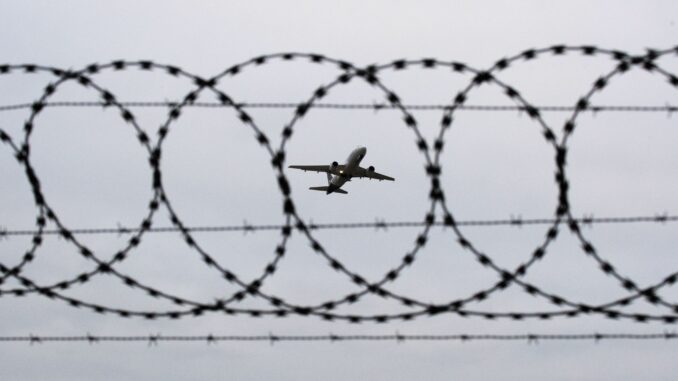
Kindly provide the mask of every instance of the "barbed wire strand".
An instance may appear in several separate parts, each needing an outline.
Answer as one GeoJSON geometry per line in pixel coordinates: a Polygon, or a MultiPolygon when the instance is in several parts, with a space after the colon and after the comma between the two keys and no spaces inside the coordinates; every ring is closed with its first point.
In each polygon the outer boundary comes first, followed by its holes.
{"type": "MultiPolygon", "coordinates": [[[[388,221],[376,219],[372,222],[322,223],[310,223],[306,226],[298,226],[297,229],[322,230],[355,229],[371,228],[377,230],[382,229],[420,227],[426,226],[427,222],[417,221],[388,221]]],[[[656,223],[660,224],[678,221],[678,215],[658,214],[651,216],[592,217],[573,218],[573,221],[588,226],[607,224],[656,223]]],[[[512,217],[508,219],[462,220],[456,222],[456,226],[483,227],[509,226],[518,227],[536,225],[551,225],[556,221],[551,218],[532,218],[512,217]]],[[[287,226],[282,224],[250,224],[246,222],[240,225],[223,225],[189,226],[184,228],[190,232],[210,233],[223,232],[237,232],[278,231],[287,226]]],[[[112,234],[125,235],[139,232],[142,228],[126,226],[119,226],[115,228],[74,228],[69,230],[73,234],[85,234],[89,235],[102,234],[112,234]]],[[[38,234],[39,230],[11,230],[0,226],[0,238],[5,238],[13,236],[32,236],[38,234]]],[[[172,226],[165,227],[152,227],[146,230],[147,233],[174,233],[182,230],[172,226]]],[[[54,229],[43,229],[42,235],[60,235],[62,231],[54,229]]],[[[448,227],[443,221],[435,221],[429,226],[448,227]]]]}
{"type": "MultiPolygon", "coordinates": [[[[244,102],[236,104],[225,104],[218,102],[194,102],[184,106],[192,108],[229,108],[238,107],[244,109],[250,108],[257,109],[297,109],[303,103],[283,102],[244,102]]],[[[595,113],[602,112],[666,112],[670,115],[678,110],[678,106],[668,104],[660,106],[638,105],[592,105],[586,111],[595,113]]],[[[316,103],[309,108],[322,109],[347,110],[396,110],[397,106],[386,103],[316,103]]],[[[462,105],[457,107],[458,110],[499,112],[506,111],[527,111],[528,107],[517,105],[462,105]]],[[[120,105],[130,108],[172,108],[182,103],[178,101],[120,101],[120,105]]],[[[107,106],[106,102],[92,101],[56,101],[54,102],[44,102],[43,107],[64,108],[93,107],[102,107],[107,106]]],[[[455,106],[439,104],[409,104],[401,106],[408,110],[434,111],[451,109],[455,106]]],[[[570,112],[576,110],[576,106],[543,105],[545,106],[534,106],[538,111],[561,112],[570,112]]],[[[32,107],[34,103],[20,103],[16,104],[0,105],[0,112],[28,109],[32,107]]]]}
{"type": "Polygon", "coordinates": [[[400,343],[426,341],[455,341],[465,343],[475,341],[523,341],[529,344],[536,344],[541,341],[592,341],[596,342],[607,341],[644,341],[657,340],[666,341],[678,339],[678,334],[674,332],[652,333],[600,333],[568,334],[536,334],[532,333],[522,334],[402,334],[397,332],[393,334],[335,334],[331,333],[323,335],[279,335],[271,333],[264,335],[166,335],[159,333],[148,335],[94,335],[90,334],[73,336],[38,335],[18,336],[0,336],[0,342],[9,343],[15,343],[24,342],[32,345],[52,342],[65,343],[84,343],[95,344],[105,342],[129,343],[134,342],[145,342],[150,346],[156,345],[160,342],[203,342],[209,344],[214,344],[220,342],[266,342],[272,344],[279,342],[328,342],[332,343],[345,341],[356,342],[391,342],[400,343]]]}

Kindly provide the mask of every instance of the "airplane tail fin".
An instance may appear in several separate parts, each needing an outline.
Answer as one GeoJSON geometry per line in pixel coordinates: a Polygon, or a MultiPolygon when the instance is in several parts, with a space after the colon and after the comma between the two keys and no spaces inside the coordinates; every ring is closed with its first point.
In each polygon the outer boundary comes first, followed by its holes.
{"type": "MultiPolygon", "coordinates": [[[[327,192],[330,187],[326,186],[320,186],[316,187],[311,187],[309,188],[310,190],[323,191],[327,192]]],[[[331,193],[336,193],[347,194],[349,193],[344,190],[339,188],[335,189],[332,189],[331,193]]]]}

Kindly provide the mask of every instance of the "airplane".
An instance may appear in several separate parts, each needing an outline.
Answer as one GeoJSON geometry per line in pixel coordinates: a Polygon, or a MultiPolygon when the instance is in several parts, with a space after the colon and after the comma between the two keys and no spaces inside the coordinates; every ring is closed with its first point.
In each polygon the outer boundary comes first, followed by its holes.
{"type": "Polygon", "coordinates": [[[341,188],[345,183],[353,178],[367,178],[372,179],[394,181],[394,178],[375,172],[374,165],[367,168],[360,167],[359,164],[366,154],[367,149],[364,147],[359,147],[352,151],[347,159],[346,164],[340,165],[337,161],[333,161],[330,165],[290,165],[289,168],[307,171],[323,172],[327,174],[328,186],[309,187],[310,190],[325,191],[327,195],[334,193],[349,194],[341,188]]]}

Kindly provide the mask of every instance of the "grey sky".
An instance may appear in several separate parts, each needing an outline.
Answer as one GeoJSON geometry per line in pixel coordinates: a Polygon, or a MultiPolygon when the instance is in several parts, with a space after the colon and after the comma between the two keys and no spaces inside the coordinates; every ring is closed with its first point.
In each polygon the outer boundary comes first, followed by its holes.
{"type": "MultiPolygon", "coordinates": [[[[254,56],[287,51],[317,53],[362,65],[428,57],[459,61],[480,69],[528,49],[560,44],[596,46],[639,54],[649,47],[660,49],[675,47],[677,4],[672,1],[464,1],[344,1],[340,2],[290,1],[231,2],[147,1],[0,2],[1,63],[33,63],[72,69],[118,59],[145,59],[177,66],[206,78],[254,56]]],[[[207,379],[414,379],[583,379],[672,379],[678,370],[675,364],[676,342],[650,342],[434,343],[277,343],[164,344],[150,349],[143,344],[0,344],[0,380],[207,379]]],[[[332,222],[421,220],[428,209],[428,183],[414,137],[397,111],[342,111],[313,109],[297,125],[288,146],[287,164],[324,164],[343,160],[356,145],[369,148],[364,163],[398,179],[395,183],[356,181],[346,184],[347,197],[305,190],[325,183],[324,175],[286,171],[298,210],[307,221],[332,222]]],[[[138,225],[152,194],[147,155],[115,110],[49,108],[36,119],[31,158],[50,203],[69,228],[138,225]]],[[[449,314],[402,323],[349,325],[299,317],[254,319],[213,314],[176,321],[130,319],[102,316],[37,296],[21,298],[0,297],[0,335],[163,334],[291,334],[494,333],[661,332],[674,326],[613,321],[597,316],[547,321],[488,321],[449,314]]],[[[174,206],[186,225],[282,224],[281,199],[267,154],[229,109],[185,109],[163,146],[164,185],[174,206]]],[[[545,143],[538,125],[522,113],[456,112],[453,128],[445,134],[442,185],[456,219],[549,218],[556,208],[553,149],[545,143]]],[[[676,119],[660,113],[598,113],[579,116],[568,159],[573,214],[602,216],[676,214],[676,119]]],[[[155,287],[206,302],[238,291],[205,266],[177,234],[150,234],[118,269],[155,287]]],[[[452,231],[437,228],[415,263],[389,290],[435,303],[453,300],[493,284],[498,278],[457,245],[452,231]]],[[[596,226],[585,231],[603,257],[642,285],[650,285],[677,269],[675,223],[596,226]]],[[[571,105],[616,64],[608,58],[571,55],[518,63],[497,76],[536,105],[571,105]]],[[[564,229],[543,260],[528,273],[526,280],[576,301],[595,304],[626,296],[625,291],[580,250],[578,241],[564,229]]],[[[354,285],[311,251],[305,238],[294,234],[275,276],[265,282],[263,289],[299,304],[313,304],[357,291],[354,285]]],[[[339,73],[334,67],[280,62],[249,69],[218,86],[237,101],[294,102],[305,100],[319,85],[331,82],[339,73]]],[[[325,230],[314,233],[330,253],[369,279],[377,279],[394,266],[413,245],[418,228],[387,230],[325,230]]],[[[201,245],[245,280],[258,276],[280,240],[278,232],[195,234],[201,245]]],[[[406,103],[448,103],[471,78],[446,71],[415,68],[402,72],[384,72],[379,78],[406,103]]],[[[134,70],[99,74],[92,78],[122,100],[176,101],[194,87],[187,80],[134,70]]],[[[511,269],[527,259],[544,234],[546,227],[463,228],[468,238],[501,265],[511,269]]],[[[0,145],[0,226],[10,229],[32,229],[36,212],[25,176],[5,145],[0,145]]],[[[592,99],[595,104],[678,105],[676,91],[661,77],[634,68],[592,99]]],[[[69,244],[50,236],[25,274],[47,284],[92,268],[69,244]]],[[[174,306],[148,297],[110,277],[100,277],[65,294],[129,309],[166,309],[174,306]]],[[[0,104],[32,102],[52,76],[15,74],[0,77],[0,104]]],[[[556,307],[513,287],[471,307],[489,311],[551,311],[556,307]]],[[[329,93],[326,102],[374,103],[383,101],[383,94],[358,80],[329,93]]],[[[292,110],[249,110],[277,148],[281,129],[291,118],[292,110]]],[[[342,307],[339,312],[365,314],[403,312],[399,303],[368,296],[354,306],[342,307]]],[[[82,241],[109,259],[126,240],[124,236],[82,236],[82,241]]],[[[470,92],[468,104],[513,104],[495,85],[470,92]]],[[[28,245],[29,237],[0,240],[1,263],[16,263],[28,245]]],[[[164,109],[131,109],[152,137],[167,115],[164,109]]],[[[0,125],[19,141],[27,110],[0,113],[0,125]]],[[[418,111],[414,115],[430,143],[439,130],[440,111],[418,111]]],[[[96,93],[68,83],[53,100],[98,100],[96,93]]],[[[547,113],[543,118],[558,134],[568,113],[547,113]]],[[[640,301],[627,310],[659,314],[667,312],[640,301]]],[[[658,61],[667,71],[678,72],[675,54],[658,61]]],[[[163,208],[155,217],[153,226],[170,226],[163,208]]],[[[676,302],[678,290],[665,288],[660,296],[676,302]]],[[[263,301],[246,300],[242,307],[267,308],[263,301]]],[[[199,100],[213,101],[207,92],[199,100]]]]}

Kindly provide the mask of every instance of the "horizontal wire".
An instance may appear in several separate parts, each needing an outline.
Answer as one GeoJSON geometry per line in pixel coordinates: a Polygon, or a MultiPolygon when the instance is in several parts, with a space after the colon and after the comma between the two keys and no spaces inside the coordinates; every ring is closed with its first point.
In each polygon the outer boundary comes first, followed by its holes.
{"type": "MultiPolygon", "coordinates": [[[[473,111],[526,111],[526,107],[518,105],[465,105],[421,104],[408,104],[401,107],[411,110],[444,110],[455,109],[473,111]]],[[[195,102],[188,104],[183,107],[209,108],[231,108],[236,107],[240,108],[297,109],[301,103],[283,102],[248,102],[229,104],[225,104],[218,102],[195,102]]],[[[594,112],[666,112],[670,114],[678,111],[678,106],[671,105],[657,106],[635,105],[602,105],[600,106],[591,106],[585,111],[594,112]]],[[[361,103],[318,103],[310,105],[311,108],[348,110],[355,109],[365,109],[378,111],[384,109],[397,110],[401,108],[389,103],[375,103],[371,104],[361,103]]],[[[45,107],[100,107],[111,106],[105,102],[93,101],[62,101],[58,102],[47,102],[42,105],[45,107]]],[[[154,108],[159,107],[175,107],[182,102],[158,101],[130,101],[118,103],[122,106],[127,107],[154,108]]],[[[577,106],[539,106],[535,109],[543,111],[569,112],[577,110],[577,106]]],[[[33,103],[19,103],[21,104],[0,105],[0,112],[24,109],[33,107],[33,103]]]]}
{"type": "Polygon", "coordinates": [[[370,334],[346,335],[329,334],[325,335],[276,335],[272,334],[264,335],[170,335],[166,336],[161,334],[149,335],[93,335],[89,334],[77,336],[39,336],[35,335],[23,336],[0,336],[0,342],[27,342],[31,344],[38,344],[48,342],[86,342],[90,343],[109,342],[146,342],[150,345],[160,342],[205,342],[209,344],[222,341],[230,342],[320,342],[355,341],[392,341],[396,342],[417,341],[458,341],[462,342],[475,341],[526,341],[530,343],[541,341],[574,341],[591,340],[595,341],[608,340],[676,340],[678,336],[675,332],[664,332],[662,333],[597,333],[575,334],[436,334],[394,334],[374,335],[370,334]]]}
{"type": "MultiPolygon", "coordinates": [[[[333,223],[312,223],[304,227],[311,230],[351,229],[370,228],[379,229],[432,226],[447,226],[444,222],[440,221],[430,224],[425,221],[404,221],[388,222],[378,220],[374,222],[333,223]]],[[[597,218],[591,217],[576,218],[572,221],[586,225],[601,224],[652,223],[678,222],[678,215],[656,215],[651,216],[601,217],[597,218]]],[[[455,221],[455,226],[473,226],[477,227],[504,226],[549,225],[556,223],[556,219],[542,218],[533,219],[512,218],[508,219],[470,220],[455,221]]],[[[187,227],[184,230],[191,232],[236,232],[274,231],[283,229],[286,225],[276,224],[252,225],[245,223],[241,225],[220,225],[187,227]]],[[[129,234],[141,232],[141,228],[120,226],[116,228],[81,228],[68,230],[74,234],[129,234]]],[[[12,230],[0,229],[0,237],[36,235],[40,232],[36,230],[12,230]]],[[[167,227],[151,227],[145,232],[154,233],[166,233],[183,231],[177,227],[169,226],[167,227]]],[[[62,234],[62,230],[52,229],[44,229],[41,234],[48,235],[57,235],[62,234]]]]}

